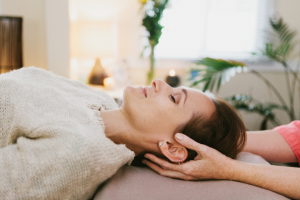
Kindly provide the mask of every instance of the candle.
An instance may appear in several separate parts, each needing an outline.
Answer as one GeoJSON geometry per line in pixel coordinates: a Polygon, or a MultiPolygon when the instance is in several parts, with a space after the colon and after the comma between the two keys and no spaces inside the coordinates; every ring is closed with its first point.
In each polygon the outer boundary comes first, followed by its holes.
{"type": "Polygon", "coordinates": [[[105,88],[110,89],[112,89],[114,87],[115,83],[114,79],[110,77],[108,77],[103,80],[103,81],[105,88]]]}
{"type": "Polygon", "coordinates": [[[175,70],[171,69],[173,70],[170,70],[169,75],[171,76],[175,76],[176,72],[175,74],[175,70]]]}
{"type": "Polygon", "coordinates": [[[178,86],[179,82],[179,77],[177,76],[176,75],[175,69],[174,71],[173,69],[169,71],[169,77],[168,75],[166,79],[166,83],[168,83],[171,87],[175,87],[178,86]]]}

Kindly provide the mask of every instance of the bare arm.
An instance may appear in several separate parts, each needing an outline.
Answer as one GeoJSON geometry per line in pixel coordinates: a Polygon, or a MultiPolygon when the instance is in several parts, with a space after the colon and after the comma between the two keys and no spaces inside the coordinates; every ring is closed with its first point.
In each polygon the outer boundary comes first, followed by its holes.
{"type": "Polygon", "coordinates": [[[226,174],[228,175],[227,179],[238,181],[246,183],[267,189],[283,195],[295,199],[300,199],[300,168],[285,167],[281,166],[263,165],[254,164],[242,162],[234,160],[231,160],[228,164],[232,172],[226,174]]]}
{"type": "Polygon", "coordinates": [[[251,152],[251,153],[262,156],[262,157],[268,161],[275,162],[290,163],[294,162],[298,162],[296,155],[294,153],[288,144],[285,140],[281,135],[281,134],[274,130],[268,130],[264,131],[251,131],[247,132],[247,142],[245,146],[243,151],[251,152]]]}
{"type": "Polygon", "coordinates": [[[230,159],[216,150],[204,145],[198,143],[181,133],[182,139],[175,138],[179,143],[188,148],[195,150],[198,154],[195,159],[196,160],[189,161],[180,165],[170,163],[151,154],[144,155],[153,162],[145,159],[143,162],[158,173],[164,176],[189,180],[216,179],[226,179],[238,181],[250,184],[267,189],[294,199],[300,199],[300,168],[265,165],[247,163],[230,159]]]}

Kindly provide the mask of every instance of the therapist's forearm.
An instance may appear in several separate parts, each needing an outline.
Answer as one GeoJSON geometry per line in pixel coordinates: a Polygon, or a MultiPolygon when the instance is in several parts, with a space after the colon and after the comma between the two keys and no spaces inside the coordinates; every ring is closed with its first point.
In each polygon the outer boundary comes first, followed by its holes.
{"type": "Polygon", "coordinates": [[[228,168],[232,171],[228,174],[228,179],[246,183],[267,189],[291,198],[296,199],[300,199],[300,168],[285,167],[281,166],[263,165],[254,164],[250,163],[245,163],[240,161],[232,160],[230,168],[228,168]]]}
{"type": "Polygon", "coordinates": [[[269,161],[276,162],[289,163],[298,161],[297,158],[288,144],[285,140],[281,135],[281,134],[274,130],[267,130],[265,131],[248,131],[247,134],[247,141],[243,151],[251,152],[251,153],[262,156],[265,159],[269,161]]]}

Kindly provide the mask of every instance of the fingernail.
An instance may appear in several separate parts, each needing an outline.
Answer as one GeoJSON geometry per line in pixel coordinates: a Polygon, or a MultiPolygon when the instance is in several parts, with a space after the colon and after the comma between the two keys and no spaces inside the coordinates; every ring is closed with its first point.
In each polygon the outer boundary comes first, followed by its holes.
{"type": "Polygon", "coordinates": [[[149,157],[145,154],[144,157],[148,159],[149,159],[149,157]]]}
{"type": "Polygon", "coordinates": [[[142,160],[142,163],[146,165],[146,164],[145,160],[142,160]]]}
{"type": "Polygon", "coordinates": [[[175,136],[177,138],[175,139],[182,140],[183,138],[182,134],[177,133],[175,136]]]}

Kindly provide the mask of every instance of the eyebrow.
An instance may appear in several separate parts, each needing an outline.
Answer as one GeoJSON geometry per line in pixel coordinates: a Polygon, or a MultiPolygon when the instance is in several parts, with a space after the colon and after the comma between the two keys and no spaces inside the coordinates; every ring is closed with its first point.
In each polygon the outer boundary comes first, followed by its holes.
{"type": "Polygon", "coordinates": [[[182,89],[182,91],[185,95],[185,97],[184,104],[187,99],[187,90],[186,89],[182,89]]]}

